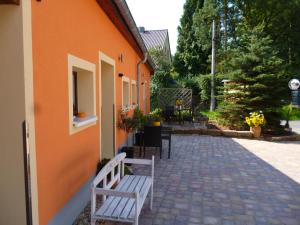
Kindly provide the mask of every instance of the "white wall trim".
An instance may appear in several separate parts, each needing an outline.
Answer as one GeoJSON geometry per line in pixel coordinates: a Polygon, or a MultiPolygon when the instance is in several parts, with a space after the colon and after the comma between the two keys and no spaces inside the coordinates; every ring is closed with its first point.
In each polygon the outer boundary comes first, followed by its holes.
{"type": "Polygon", "coordinates": [[[137,101],[138,103],[137,98],[137,88],[136,84],[137,84],[136,80],[131,80],[130,91],[130,103],[132,106],[132,108],[135,108],[137,105],[137,101]],[[133,90],[132,86],[135,85],[136,93],[135,105],[133,105],[133,101],[134,103],[133,98],[133,90]]]}
{"type": "Polygon", "coordinates": [[[116,154],[117,150],[117,139],[116,134],[117,117],[118,119],[117,115],[118,111],[116,109],[116,65],[115,60],[107,55],[103,52],[99,51],[99,115],[100,127],[99,125],[100,133],[99,131],[100,137],[99,136],[100,144],[100,160],[102,157],[102,132],[101,134],[102,126],[101,122],[102,120],[101,110],[102,104],[102,90],[101,86],[102,82],[101,69],[102,71],[101,64],[102,61],[113,66],[114,82],[114,109],[115,113],[114,130],[114,142],[115,150],[114,154],[116,154]]]}
{"type": "Polygon", "coordinates": [[[123,111],[128,111],[130,108],[131,107],[125,108],[123,98],[124,100],[123,91],[123,82],[129,83],[128,84],[129,88],[129,92],[128,95],[129,99],[128,100],[130,106],[131,102],[131,91],[130,91],[131,89],[130,78],[126,76],[123,76],[122,79],[122,83],[121,87],[122,87],[121,93],[122,101],[122,106],[121,106],[123,111]]]}
{"type": "Polygon", "coordinates": [[[123,81],[130,83],[130,78],[126,76],[123,76],[122,78],[122,82],[123,81]]]}
{"type": "Polygon", "coordinates": [[[75,133],[79,132],[87,128],[96,124],[96,122],[90,123],[84,126],[78,127],[74,127],[73,124],[73,95],[72,90],[73,83],[72,78],[73,74],[73,67],[75,67],[92,72],[93,80],[93,113],[96,117],[96,76],[95,78],[96,70],[96,65],[90,62],[70,54],[68,54],[68,80],[69,110],[69,134],[71,135],[75,133]]]}
{"type": "Polygon", "coordinates": [[[28,125],[29,133],[29,140],[30,162],[31,194],[32,214],[32,221],[33,225],[39,225],[38,196],[37,173],[36,151],[35,132],[35,120],[34,103],[34,99],[33,74],[33,64],[32,41],[32,20],[31,1],[21,1],[22,12],[23,20],[23,41],[24,47],[23,51],[24,55],[24,66],[25,88],[25,107],[26,120],[28,125]]]}

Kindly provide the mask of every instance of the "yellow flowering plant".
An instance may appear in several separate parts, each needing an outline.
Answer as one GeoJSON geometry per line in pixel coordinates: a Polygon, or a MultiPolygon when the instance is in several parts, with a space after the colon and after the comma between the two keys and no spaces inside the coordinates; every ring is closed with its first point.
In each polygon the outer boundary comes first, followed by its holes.
{"type": "Polygon", "coordinates": [[[181,99],[177,99],[175,103],[176,106],[181,106],[183,104],[183,100],[181,99]]]}
{"type": "Polygon", "coordinates": [[[245,118],[246,119],[246,123],[251,127],[258,127],[264,125],[266,122],[265,118],[262,112],[252,112],[254,113],[250,113],[250,116],[245,118]]]}

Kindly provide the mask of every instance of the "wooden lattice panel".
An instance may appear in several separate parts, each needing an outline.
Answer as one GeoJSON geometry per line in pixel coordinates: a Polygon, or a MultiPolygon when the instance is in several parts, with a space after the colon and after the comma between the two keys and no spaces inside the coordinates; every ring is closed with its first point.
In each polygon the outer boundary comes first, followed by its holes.
{"type": "Polygon", "coordinates": [[[174,106],[177,99],[181,99],[183,101],[183,105],[182,107],[186,109],[191,108],[192,108],[192,89],[182,88],[161,88],[158,95],[158,104],[159,108],[163,109],[167,106],[174,106]]]}

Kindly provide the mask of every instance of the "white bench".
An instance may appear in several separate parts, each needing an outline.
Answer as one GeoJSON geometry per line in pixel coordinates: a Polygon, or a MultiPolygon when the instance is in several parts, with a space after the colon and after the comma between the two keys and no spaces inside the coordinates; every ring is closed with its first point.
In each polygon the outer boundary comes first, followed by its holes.
{"type": "Polygon", "coordinates": [[[153,197],[154,162],[154,156],[152,156],[152,160],[138,159],[131,159],[125,158],[127,153],[121,153],[112,159],[98,174],[92,183],[91,202],[91,224],[95,225],[96,220],[103,220],[125,222],[134,223],[132,224],[138,225],[138,218],[149,190],[151,192],[150,201],[150,208],[152,211],[153,197]],[[127,175],[124,176],[124,163],[151,165],[151,176],[127,175]],[[97,210],[96,205],[96,199],[97,195],[101,195],[103,199],[102,205],[97,210]],[[97,186],[102,180],[102,188],[98,188],[97,186]],[[115,186],[115,189],[111,188],[115,186]]]}

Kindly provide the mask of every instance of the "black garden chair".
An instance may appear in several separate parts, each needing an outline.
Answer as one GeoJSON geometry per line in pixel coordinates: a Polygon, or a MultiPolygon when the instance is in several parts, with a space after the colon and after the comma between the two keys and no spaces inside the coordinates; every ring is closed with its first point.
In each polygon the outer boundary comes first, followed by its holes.
{"type": "MultiPolygon", "coordinates": [[[[141,134],[139,143],[141,143],[143,147],[144,155],[145,156],[146,147],[155,147],[160,149],[160,159],[162,156],[162,140],[164,139],[169,141],[168,146],[169,147],[168,152],[168,158],[170,158],[171,150],[171,136],[172,130],[167,128],[163,128],[160,126],[145,126],[142,134],[141,134]]],[[[142,150],[140,146],[140,157],[142,153],[141,150],[142,150]]]]}
{"type": "Polygon", "coordinates": [[[144,157],[145,155],[145,148],[148,147],[154,147],[159,148],[160,152],[160,159],[162,156],[162,138],[161,133],[162,129],[161,126],[145,126],[144,129],[143,141],[143,145],[144,157]]]}
{"type": "Polygon", "coordinates": [[[169,122],[170,121],[174,119],[175,117],[176,119],[175,110],[174,106],[166,106],[165,109],[164,113],[165,121],[169,122]]]}

